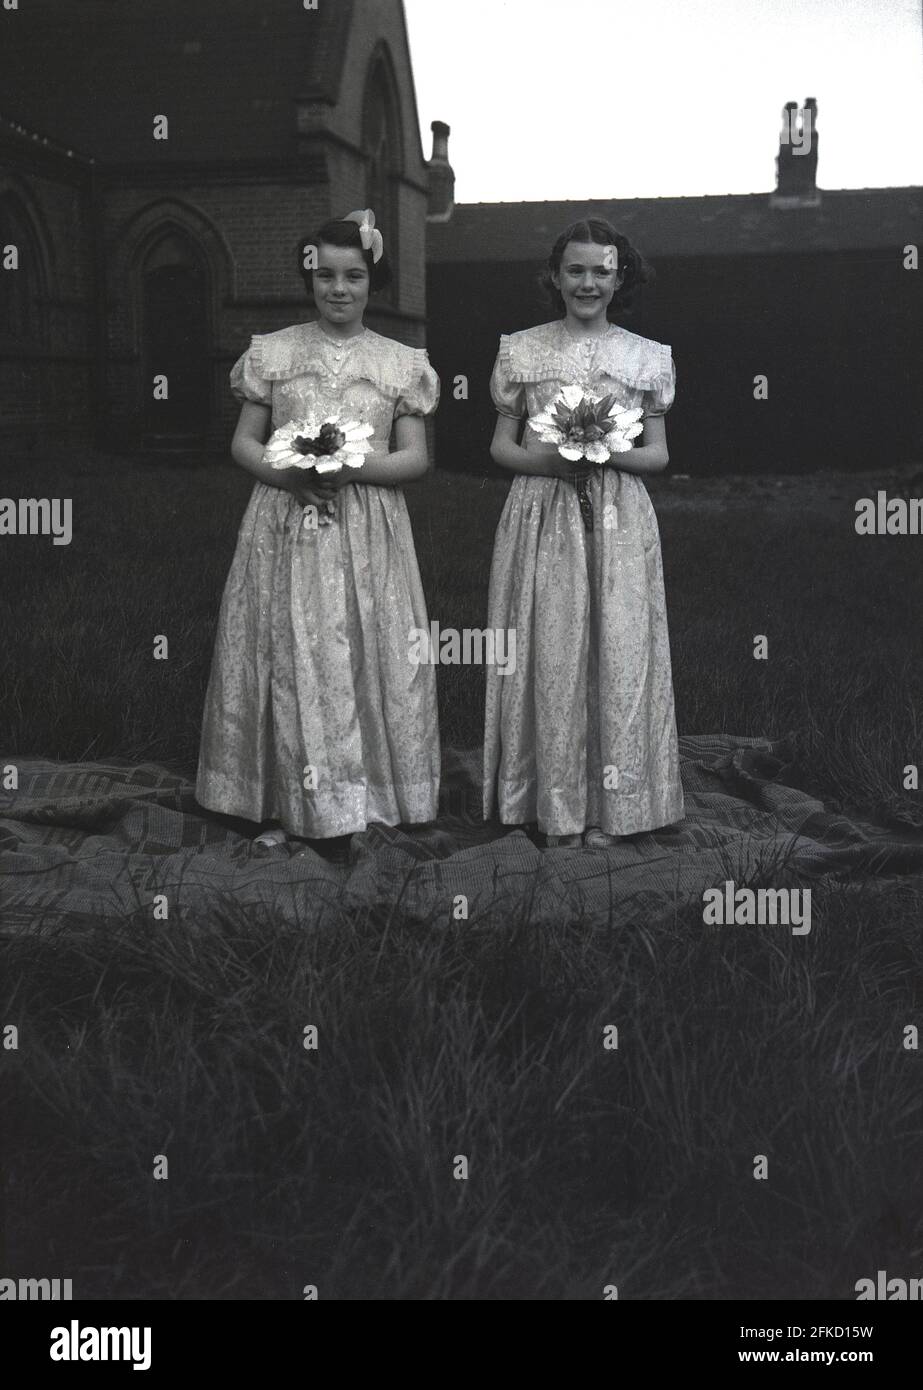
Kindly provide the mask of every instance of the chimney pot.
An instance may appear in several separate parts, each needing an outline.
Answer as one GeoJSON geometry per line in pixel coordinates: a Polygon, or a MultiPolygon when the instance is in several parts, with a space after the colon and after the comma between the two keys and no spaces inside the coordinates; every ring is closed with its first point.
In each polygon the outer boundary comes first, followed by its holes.
{"type": "Polygon", "coordinates": [[[434,120],[431,124],[433,139],[432,157],[428,163],[428,220],[447,221],[451,216],[454,206],[455,174],[449,162],[448,149],[449,125],[442,121],[434,120]]]}
{"type": "Polygon", "coordinates": [[[431,129],[433,136],[433,146],[432,159],[448,162],[448,138],[450,134],[450,126],[442,121],[434,120],[431,124],[431,129]]]}
{"type": "Polygon", "coordinates": [[[776,188],[771,200],[774,206],[816,206],[821,199],[816,186],[816,174],[818,153],[817,120],[817,100],[810,96],[800,108],[796,102],[786,102],[783,111],[783,124],[776,163],[776,188]]]}

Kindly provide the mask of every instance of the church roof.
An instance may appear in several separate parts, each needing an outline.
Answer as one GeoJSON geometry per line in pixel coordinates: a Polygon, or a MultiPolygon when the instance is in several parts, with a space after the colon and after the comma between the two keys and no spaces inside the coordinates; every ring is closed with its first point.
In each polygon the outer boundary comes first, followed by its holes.
{"type": "Polygon", "coordinates": [[[860,250],[919,243],[923,225],[923,187],[845,190],[821,190],[817,206],[773,206],[769,193],[737,195],[610,200],[457,204],[448,222],[429,222],[427,229],[427,259],[431,264],[488,261],[543,261],[558,234],[570,223],[585,215],[606,218],[649,256],[684,256],[860,250]]]}
{"type": "Polygon", "coordinates": [[[295,99],[336,103],[355,0],[321,0],[316,11],[292,0],[45,0],[30,0],[4,18],[0,58],[0,105],[4,117],[105,163],[248,160],[284,157],[295,152],[295,99]],[[169,117],[169,140],[153,140],[153,120],[158,114],[169,117]]]}

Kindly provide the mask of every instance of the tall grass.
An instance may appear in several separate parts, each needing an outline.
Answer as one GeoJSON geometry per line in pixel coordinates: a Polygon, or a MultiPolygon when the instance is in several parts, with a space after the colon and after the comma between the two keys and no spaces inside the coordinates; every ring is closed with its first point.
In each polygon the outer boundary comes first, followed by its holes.
{"type": "Polygon", "coordinates": [[[810,937],[795,940],[785,928],[703,928],[699,912],[621,932],[587,931],[570,919],[538,934],[524,914],[435,930],[355,916],[321,932],[295,931],[221,903],[207,932],[178,930],[139,919],[114,930],[18,939],[8,950],[7,978],[16,984],[3,1016],[21,1021],[21,1050],[6,1054],[1,1121],[7,1137],[8,1267],[73,1276],[78,1297],[297,1298],[309,1283],[326,1299],[595,1299],[613,1282],[623,1298],[852,1298],[855,1281],[878,1268],[918,1273],[923,1224],[918,1201],[923,1132],[920,1054],[902,1049],[903,1026],[920,1018],[923,971],[920,882],[831,888],[819,896],[810,937]],[[753,1179],[755,1155],[768,1156],[768,1181],[753,1179]],[[169,1158],[168,1180],[152,1177],[157,1154],[169,1158]],[[319,1028],[317,1051],[302,1047],[307,1024],[319,1028]],[[607,1024],[618,1026],[618,1050],[602,1047],[607,1024]],[[469,1160],[468,1180],[452,1177],[456,1155],[469,1160]]]}

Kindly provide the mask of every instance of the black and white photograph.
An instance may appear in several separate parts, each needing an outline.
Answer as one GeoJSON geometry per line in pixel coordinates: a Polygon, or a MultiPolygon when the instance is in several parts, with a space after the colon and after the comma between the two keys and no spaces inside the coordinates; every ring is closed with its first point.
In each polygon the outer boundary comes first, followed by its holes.
{"type": "Polygon", "coordinates": [[[657,1307],[651,1334],[667,1343],[691,1308],[729,1316],[713,1364],[887,1362],[887,1338],[913,1316],[880,1305],[923,1301],[923,34],[918,0],[19,0],[0,0],[0,1299],[46,1319],[25,1364],[120,1362],[165,1373],[154,1305],[223,1303],[230,1328],[238,1305],[286,1302],[612,1302],[617,1337],[657,1307]]]}

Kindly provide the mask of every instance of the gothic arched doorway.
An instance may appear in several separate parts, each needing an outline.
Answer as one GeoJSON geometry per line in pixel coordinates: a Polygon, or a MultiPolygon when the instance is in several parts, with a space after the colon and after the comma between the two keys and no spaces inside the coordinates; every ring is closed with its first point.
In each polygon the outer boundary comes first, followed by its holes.
{"type": "Polygon", "coordinates": [[[192,241],[174,231],[165,234],[151,246],[141,265],[143,360],[145,403],[145,442],[152,445],[190,444],[208,434],[210,419],[210,379],[206,271],[192,241]],[[166,377],[167,398],[155,398],[154,377],[166,377]]]}

